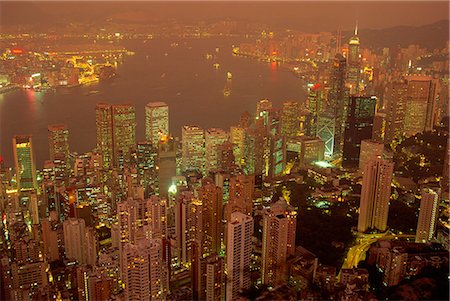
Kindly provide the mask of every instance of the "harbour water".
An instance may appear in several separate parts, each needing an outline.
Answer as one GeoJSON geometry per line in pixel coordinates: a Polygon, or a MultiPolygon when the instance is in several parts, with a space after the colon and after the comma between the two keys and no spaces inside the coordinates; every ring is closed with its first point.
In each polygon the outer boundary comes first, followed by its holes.
{"type": "Polygon", "coordinates": [[[69,141],[71,150],[80,153],[92,150],[95,146],[95,105],[99,102],[106,102],[114,104],[130,103],[136,106],[137,134],[138,140],[144,140],[144,105],[151,101],[163,101],[169,104],[170,116],[170,129],[173,135],[180,136],[182,125],[197,125],[204,128],[218,127],[228,130],[230,126],[238,123],[240,115],[246,110],[254,115],[257,101],[264,98],[269,99],[279,108],[284,100],[305,101],[306,97],[302,82],[290,72],[274,63],[260,62],[256,60],[232,55],[232,46],[242,42],[242,38],[206,38],[204,39],[167,39],[143,41],[139,40],[124,42],[127,49],[133,51],[136,55],[125,57],[123,63],[118,66],[116,78],[89,85],[36,92],[32,90],[16,90],[0,95],[0,153],[8,166],[13,166],[12,139],[15,134],[32,134],[37,165],[40,169],[49,156],[48,149],[47,126],[54,123],[67,123],[70,134],[69,141]],[[231,92],[224,96],[224,87],[228,88],[231,92]],[[227,79],[227,72],[232,73],[232,79],[227,79]]]}

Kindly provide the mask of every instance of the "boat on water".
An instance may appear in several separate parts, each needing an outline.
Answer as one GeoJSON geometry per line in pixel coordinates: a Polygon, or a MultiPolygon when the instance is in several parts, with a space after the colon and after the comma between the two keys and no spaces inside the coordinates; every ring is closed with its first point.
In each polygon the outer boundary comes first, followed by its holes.
{"type": "Polygon", "coordinates": [[[84,94],[87,96],[89,96],[94,95],[99,93],[101,91],[96,90],[92,90],[84,94]]]}
{"type": "Polygon", "coordinates": [[[166,74],[167,73],[163,73],[161,76],[161,78],[165,78],[166,74]]]}
{"type": "Polygon", "coordinates": [[[231,72],[227,72],[227,79],[231,80],[232,79],[232,75],[231,72]]]}
{"type": "Polygon", "coordinates": [[[213,55],[208,53],[206,55],[206,59],[212,59],[213,57],[213,55]]]}
{"type": "Polygon", "coordinates": [[[215,69],[219,69],[220,68],[220,64],[218,63],[214,63],[213,66],[215,69]]]}
{"type": "Polygon", "coordinates": [[[226,86],[223,90],[223,95],[225,96],[229,96],[231,93],[231,89],[230,89],[227,87],[226,86]]]}

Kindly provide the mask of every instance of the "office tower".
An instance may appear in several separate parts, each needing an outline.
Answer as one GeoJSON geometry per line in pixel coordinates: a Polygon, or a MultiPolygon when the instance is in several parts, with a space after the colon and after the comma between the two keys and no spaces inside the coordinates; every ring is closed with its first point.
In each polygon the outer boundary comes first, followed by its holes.
{"type": "Polygon", "coordinates": [[[361,143],[360,153],[359,160],[359,170],[362,172],[367,162],[374,157],[382,156],[384,151],[384,144],[373,140],[362,140],[361,143]]]}
{"type": "Polygon", "coordinates": [[[317,132],[317,127],[318,115],[325,111],[326,107],[326,104],[324,100],[324,90],[320,84],[316,84],[308,88],[309,94],[307,100],[307,106],[310,113],[310,119],[308,125],[306,134],[310,136],[316,136],[317,132]]]}
{"type": "Polygon", "coordinates": [[[146,140],[150,142],[156,148],[161,137],[169,135],[169,108],[167,104],[163,102],[149,102],[145,108],[145,118],[146,140]]]}
{"type": "Polygon", "coordinates": [[[360,43],[357,31],[357,26],[356,26],[354,34],[349,41],[347,63],[348,68],[347,77],[347,82],[350,87],[350,95],[356,94],[360,92],[360,86],[359,88],[360,80],[360,75],[361,63],[359,50],[360,46],[360,43]]]}
{"type": "Polygon", "coordinates": [[[57,158],[62,159],[66,165],[69,165],[69,156],[70,154],[68,138],[69,138],[69,132],[66,124],[55,124],[53,125],[49,125],[48,128],[49,149],[50,153],[50,160],[53,161],[57,158]]]}
{"type": "Polygon", "coordinates": [[[98,241],[96,232],[94,228],[92,227],[86,227],[86,231],[85,235],[84,244],[86,263],[87,264],[93,266],[95,266],[97,262],[98,246],[98,241]]]}
{"type": "Polygon", "coordinates": [[[207,257],[206,270],[206,301],[221,301],[225,299],[225,288],[224,265],[224,257],[219,257],[216,253],[207,257]]]}
{"type": "Polygon", "coordinates": [[[286,259],[290,256],[294,254],[295,248],[297,213],[293,207],[287,204],[286,200],[281,198],[264,211],[263,216],[262,262],[262,283],[273,286],[280,285],[287,282],[288,270],[286,259]]]}
{"type": "Polygon", "coordinates": [[[112,167],[113,163],[113,135],[112,116],[111,105],[104,103],[100,103],[96,105],[96,132],[97,146],[97,150],[101,155],[104,168],[112,167]]]}
{"type": "Polygon", "coordinates": [[[192,257],[192,245],[199,234],[201,220],[202,204],[198,199],[194,198],[193,192],[189,191],[182,191],[178,196],[175,202],[175,228],[176,246],[178,261],[183,264],[186,264],[190,262],[192,257]]]}
{"type": "Polygon", "coordinates": [[[404,123],[407,101],[407,96],[408,86],[406,81],[395,81],[387,84],[385,95],[384,105],[386,113],[386,123],[385,138],[384,140],[386,144],[390,144],[395,139],[399,138],[403,135],[404,127],[404,123]]]}
{"type": "Polygon", "coordinates": [[[213,183],[205,180],[202,185],[198,190],[198,196],[202,204],[202,219],[203,239],[201,243],[203,248],[201,250],[202,254],[206,254],[219,253],[221,249],[221,243],[223,239],[223,226],[222,224],[223,208],[222,189],[213,183]]]}
{"type": "Polygon", "coordinates": [[[342,166],[346,168],[354,168],[358,167],[361,140],[370,139],[372,135],[373,122],[376,109],[376,97],[372,96],[350,96],[347,114],[347,119],[345,124],[344,141],[343,149],[342,166]]]}
{"type": "Polygon", "coordinates": [[[222,144],[228,141],[228,133],[220,129],[213,128],[206,131],[205,136],[205,152],[206,172],[215,171],[219,170],[221,166],[219,150],[222,144]]]}
{"type": "Polygon", "coordinates": [[[252,250],[253,218],[240,212],[233,212],[227,224],[226,249],[226,273],[227,277],[226,292],[226,300],[232,300],[236,298],[241,290],[249,288],[251,283],[250,274],[250,262],[252,250]]]}
{"type": "Polygon", "coordinates": [[[230,141],[233,145],[233,153],[235,160],[235,164],[240,167],[242,167],[244,163],[245,147],[245,140],[246,132],[244,128],[236,126],[232,126],[231,128],[230,126],[230,141]]]}
{"type": "Polygon", "coordinates": [[[280,135],[270,135],[270,149],[269,162],[268,169],[265,176],[274,177],[279,176],[283,174],[285,168],[286,162],[286,141],[284,137],[280,135]]]}
{"type": "Polygon", "coordinates": [[[177,167],[176,160],[177,142],[171,137],[163,137],[159,143],[158,154],[157,174],[158,182],[158,191],[161,196],[166,196],[170,187],[172,183],[172,177],[176,176],[176,171],[177,167]]]}
{"type": "Polygon", "coordinates": [[[226,173],[230,173],[231,172],[236,168],[235,159],[233,151],[233,144],[228,141],[219,146],[218,150],[219,154],[220,170],[221,170],[226,173]]]}
{"type": "Polygon", "coordinates": [[[380,112],[380,111],[375,113],[373,125],[372,134],[372,140],[376,141],[380,143],[384,143],[385,136],[386,130],[386,113],[384,112],[380,112]]]}
{"type": "Polygon", "coordinates": [[[299,138],[300,146],[299,160],[302,165],[310,164],[317,161],[321,161],[324,159],[325,149],[325,144],[320,138],[307,136],[303,136],[299,138]]]}
{"type": "Polygon", "coordinates": [[[41,221],[42,233],[42,237],[44,253],[49,262],[51,262],[59,259],[58,238],[57,230],[53,228],[53,226],[48,219],[44,219],[41,221]]]}
{"type": "Polygon", "coordinates": [[[182,131],[182,171],[197,171],[203,174],[205,169],[205,137],[204,130],[196,126],[183,126],[182,131]]]}
{"type": "Polygon", "coordinates": [[[439,211],[439,199],[440,189],[424,188],[421,195],[420,209],[415,241],[419,243],[425,243],[430,242],[434,235],[436,228],[439,211]]]}
{"type": "Polygon", "coordinates": [[[30,190],[37,189],[37,183],[35,161],[33,151],[32,135],[19,135],[13,137],[13,151],[15,163],[15,167],[17,188],[19,192],[30,190]]]}
{"type": "Polygon", "coordinates": [[[127,104],[122,105],[113,105],[112,110],[113,140],[113,150],[114,166],[120,166],[124,162],[130,162],[130,156],[131,152],[136,146],[136,125],[135,110],[134,106],[127,104]]]}
{"type": "Polygon", "coordinates": [[[408,87],[407,88],[407,96],[406,100],[404,126],[403,129],[406,135],[407,136],[411,136],[421,132],[432,130],[436,122],[436,98],[437,88],[436,90],[437,82],[433,78],[426,76],[408,76],[406,79],[408,87]]]}
{"type": "Polygon", "coordinates": [[[317,135],[324,143],[325,150],[324,152],[325,156],[329,157],[333,156],[334,149],[335,135],[335,118],[333,114],[329,111],[323,113],[318,116],[317,127],[317,135]]]}
{"type": "Polygon", "coordinates": [[[140,239],[134,244],[128,243],[124,244],[121,261],[123,262],[122,271],[123,282],[125,285],[125,300],[161,300],[165,299],[166,291],[164,287],[167,284],[162,257],[162,240],[154,239],[140,239]]]}
{"type": "Polygon", "coordinates": [[[299,103],[295,101],[284,101],[283,104],[281,120],[281,133],[287,137],[295,137],[299,135],[300,131],[299,108],[299,103]]]}
{"type": "Polygon", "coordinates": [[[340,54],[336,54],[333,64],[330,79],[330,91],[329,91],[327,107],[330,115],[335,117],[334,143],[333,144],[334,148],[333,153],[334,156],[339,156],[342,152],[342,147],[346,116],[346,109],[348,94],[348,92],[345,86],[346,70],[346,59],[340,54]]]}
{"type": "Polygon", "coordinates": [[[85,246],[86,230],[85,223],[83,219],[70,218],[63,222],[64,242],[66,258],[71,259],[75,259],[81,264],[86,264],[86,259],[85,246]]]}
{"type": "Polygon", "coordinates": [[[263,125],[268,125],[269,113],[272,109],[272,102],[266,99],[262,99],[257,103],[256,114],[256,120],[262,120],[263,125]]]}
{"type": "Polygon", "coordinates": [[[380,157],[376,157],[369,160],[365,166],[364,170],[360,203],[360,210],[358,222],[358,232],[365,232],[370,229],[377,230],[381,232],[386,231],[389,206],[389,201],[391,193],[391,185],[393,174],[393,169],[394,165],[392,161],[384,159],[380,157]]]}

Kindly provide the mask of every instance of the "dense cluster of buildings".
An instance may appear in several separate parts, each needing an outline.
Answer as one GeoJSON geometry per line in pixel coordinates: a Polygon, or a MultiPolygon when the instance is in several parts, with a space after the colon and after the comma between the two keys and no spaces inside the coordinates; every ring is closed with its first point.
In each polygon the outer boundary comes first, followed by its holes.
{"type": "MultiPolygon", "coordinates": [[[[403,74],[385,83],[382,98],[372,80],[367,80],[357,31],[345,51],[337,53],[321,83],[310,87],[306,106],[296,101],[286,101],[281,108],[275,108],[267,98],[257,102],[255,114],[243,113],[239,122],[227,131],[215,128],[205,130],[195,124],[182,127],[181,139],[170,136],[168,104],[161,102],[149,102],[145,108],[145,140],[139,141],[136,136],[136,108],[132,104],[112,105],[100,102],[95,108],[97,145],[93,151],[83,154],[72,154],[69,145],[69,129],[63,123],[48,126],[49,158],[42,170],[37,171],[33,150],[33,138],[29,135],[17,135],[13,140],[14,168],[9,168],[0,160],[1,255],[0,259],[1,297],[13,300],[39,299],[132,300],[192,299],[197,300],[237,300],[245,297],[242,293],[254,286],[267,285],[259,299],[270,298],[287,290],[300,298],[324,298],[313,286],[344,299],[369,297],[368,270],[356,267],[338,269],[320,264],[315,255],[296,244],[298,209],[291,204],[289,197],[273,198],[274,190],[271,184],[282,178],[295,178],[302,171],[319,183],[333,183],[332,188],[324,185],[316,190],[317,196],[335,202],[345,201],[343,192],[349,188],[340,182],[344,177],[361,182],[359,217],[356,229],[360,236],[386,232],[394,169],[392,146],[401,138],[432,130],[440,123],[445,111],[439,80],[427,75],[403,74]],[[323,164],[334,169],[319,169],[323,164]],[[256,231],[261,231],[261,239],[257,238],[256,231]]],[[[448,250],[431,248],[429,243],[435,241],[440,202],[447,192],[442,181],[423,186],[415,242],[380,240],[369,249],[369,259],[383,271],[385,286],[397,285],[404,277],[417,274],[426,266],[443,267],[448,265],[448,250]]]]}

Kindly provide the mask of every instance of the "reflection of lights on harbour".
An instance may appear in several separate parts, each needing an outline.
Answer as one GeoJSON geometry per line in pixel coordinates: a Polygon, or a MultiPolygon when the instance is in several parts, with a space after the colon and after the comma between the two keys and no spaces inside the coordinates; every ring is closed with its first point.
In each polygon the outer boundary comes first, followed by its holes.
{"type": "Polygon", "coordinates": [[[273,71],[277,69],[277,62],[276,61],[272,61],[271,64],[271,70],[273,71]]]}

